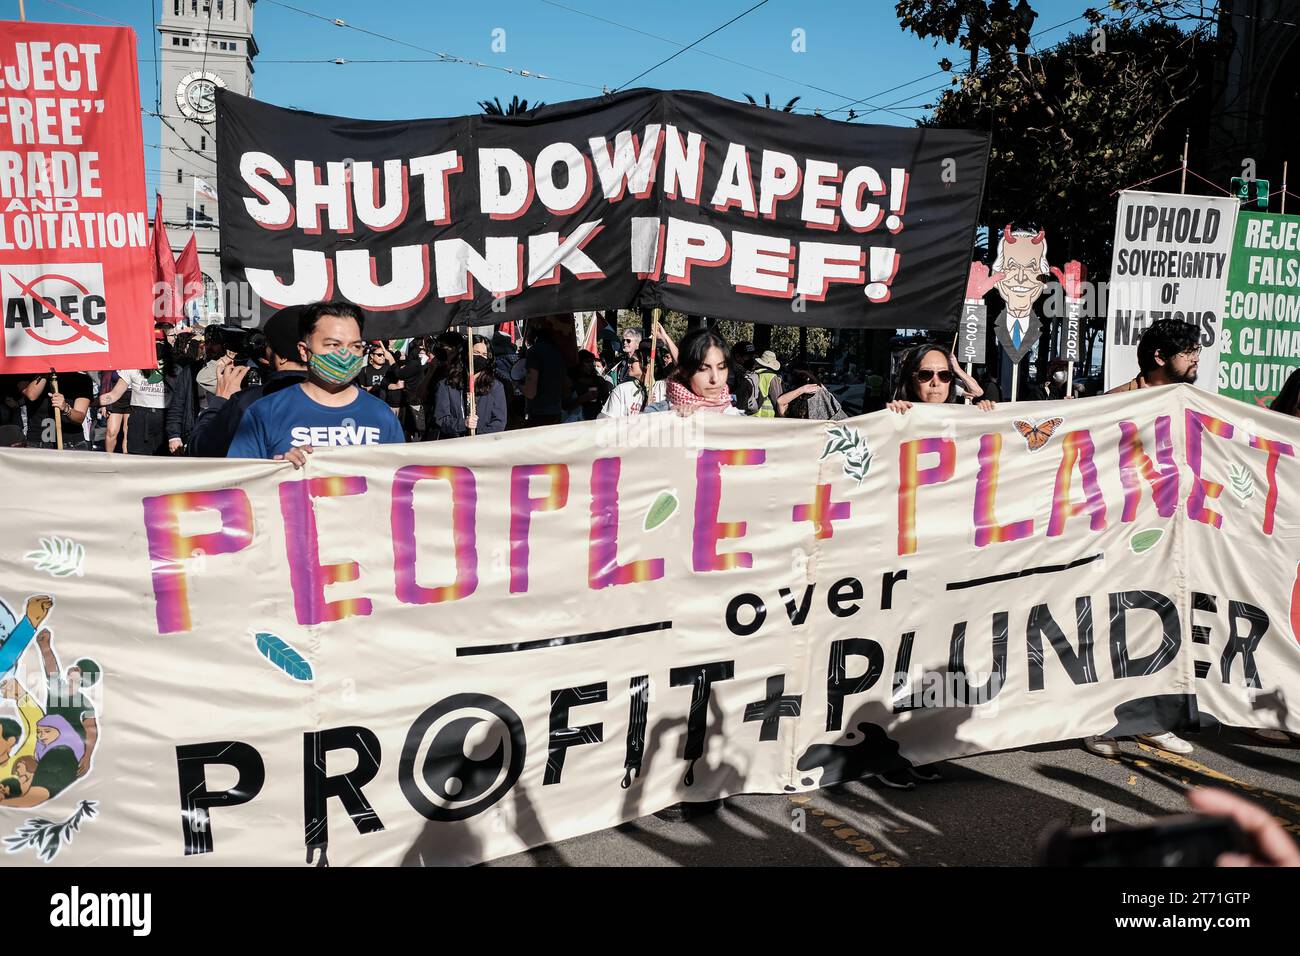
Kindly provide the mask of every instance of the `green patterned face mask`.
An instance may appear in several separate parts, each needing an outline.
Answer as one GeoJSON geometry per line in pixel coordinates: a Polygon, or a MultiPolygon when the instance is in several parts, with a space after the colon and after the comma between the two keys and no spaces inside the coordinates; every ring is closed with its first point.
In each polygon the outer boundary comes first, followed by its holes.
{"type": "Polygon", "coordinates": [[[348,350],[343,350],[321,354],[311,353],[309,361],[310,369],[323,381],[337,385],[346,385],[359,375],[365,363],[365,356],[356,354],[348,350]]]}

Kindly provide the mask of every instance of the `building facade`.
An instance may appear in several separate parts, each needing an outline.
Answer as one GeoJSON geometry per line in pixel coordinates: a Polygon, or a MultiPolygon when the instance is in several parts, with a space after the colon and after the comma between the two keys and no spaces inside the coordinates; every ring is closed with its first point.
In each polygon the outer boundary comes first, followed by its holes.
{"type": "MultiPolygon", "coordinates": [[[[1258,178],[1270,180],[1270,190],[1280,189],[1284,163],[1288,163],[1289,191],[1300,192],[1291,184],[1300,183],[1300,128],[1294,120],[1300,101],[1300,85],[1295,78],[1300,67],[1300,0],[1220,0],[1218,28],[1219,53],[1215,73],[1215,99],[1210,115],[1209,137],[1203,163],[1215,182],[1227,187],[1229,178],[1254,173],[1258,178]]],[[[1270,208],[1275,212],[1281,208],[1280,197],[1274,197],[1270,208]]],[[[1297,212],[1297,202],[1291,199],[1287,212],[1297,212]]]]}
{"type": "Polygon", "coordinates": [[[219,227],[217,203],[209,190],[220,190],[216,165],[215,91],[218,86],[251,97],[257,45],[253,35],[254,0],[162,0],[158,25],[161,95],[160,146],[161,191],[164,221],[177,255],[194,233],[206,289],[199,316],[202,323],[222,321],[222,298],[220,294],[219,227]]]}

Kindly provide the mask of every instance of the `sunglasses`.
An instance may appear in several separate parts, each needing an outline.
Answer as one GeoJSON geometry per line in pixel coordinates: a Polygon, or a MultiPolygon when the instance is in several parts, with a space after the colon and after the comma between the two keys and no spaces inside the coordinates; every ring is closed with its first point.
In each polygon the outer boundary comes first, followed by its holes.
{"type": "Polygon", "coordinates": [[[922,383],[928,383],[933,378],[937,376],[939,382],[947,384],[952,381],[953,375],[950,370],[943,370],[921,369],[915,373],[915,378],[922,383]]]}

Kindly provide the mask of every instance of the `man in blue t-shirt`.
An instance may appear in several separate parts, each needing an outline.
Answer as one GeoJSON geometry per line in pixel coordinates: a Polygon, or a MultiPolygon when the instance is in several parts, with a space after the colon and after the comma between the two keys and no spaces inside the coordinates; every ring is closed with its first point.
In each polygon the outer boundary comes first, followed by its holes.
{"type": "Polygon", "coordinates": [[[365,365],[364,312],[348,301],[317,302],[303,308],[299,322],[299,353],[308,370],[307,380],[250,403],[226,455],[233,458],[272,458],[291,462],[301,469],[313,447],[402,443],[405,439],[401,426],[385,403],[352,384],[365,365]]]}

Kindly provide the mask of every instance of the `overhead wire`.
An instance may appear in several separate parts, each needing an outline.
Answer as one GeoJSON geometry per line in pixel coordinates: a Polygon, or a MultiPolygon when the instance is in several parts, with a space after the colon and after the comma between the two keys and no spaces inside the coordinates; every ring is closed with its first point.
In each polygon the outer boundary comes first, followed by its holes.
{"type": "Polygon", "coordinates": [[[200,74],[206,73],[206,61],[211,44],[210,33],[212,14],[214,7],[219,0],[207,0],[208,10],[208,15],[204,33],[204,50],[201,63],[200,74]]]}
{"type": "Polygon", "coordinates": [[[427,48],[411,42],[354,25],[341,18],[331,17],[298,7],[283,0],[263,0],[263,1],[336,26],[433,55],[438,61],[495,70],[526,78],[544,80],[596,90],[604,90],[601,86],[564,79],[535,71],[494,65],[427,48]]]}
{"type": "MultiPolygon", "coordinates": [[[[155,109],[161,113],[161,90],[160,71],[158,65],[158,57],[154,57],[152,61],[153,62],[155,78],[155,109]]],[[[150,0],[151,12],[153,18],[152,23],[158,23],[159,19],[157,11],[157,0],[150,0]]]]}
{"type": "Polygon", "coordinates": [[[766,4],[770,0],[760,0],[756,4],[682,48],[670,56],[643,71],[617,88],[612,92],[617,92],[623,89],[679,56],[685,52],[766,4]]]}
{"type": "MultiPolygon", "coordinates": [[[[845,98],[847,94],[824,88],[817,85],[755,66],[751,64],[702,49],[695,49],[696,53],[764,75],[838,98],[845,98]]],[[[684,43],[562,3],[557,0],[540,0],[545,4],[561,9],[646,37],[681,47],[687,47],[684,43]]]]}
{"type": "MultiPolygon", "coordinates": [[[[823,111],[821,115],[830,116],[866,102],[906,88],[936,76],[951,72],[951,70],[940,69],[872,95],[853,100],[834,109],[823,111]]],[[[1046,28],[1032,35],[1031,40],[1086,18],[1084,15],[1080,15],[1046,28]]],[[[887,107],[874,106],[858,115],[858,118],[887,107]]],[[[946,89],[949,83],[927,92],[925,95],[946,89]]],[[[992,54],[988,51],[981,51],[980,57],[987,57],[991,60],[992,54]]],[[[914,92],[908,94],[908,99],[918,95],[914,92]]],[[[898,104],[889,104],[889,108],[898,104]]]]}
{"type": "Polygon", "coordinates": [[[62,0],[45,0],[45,2],[69,9],[74,11],[106,22],[118,26],[130,26],[130,24],[104,16],[98,13],[67,3],[62,0]]]}

